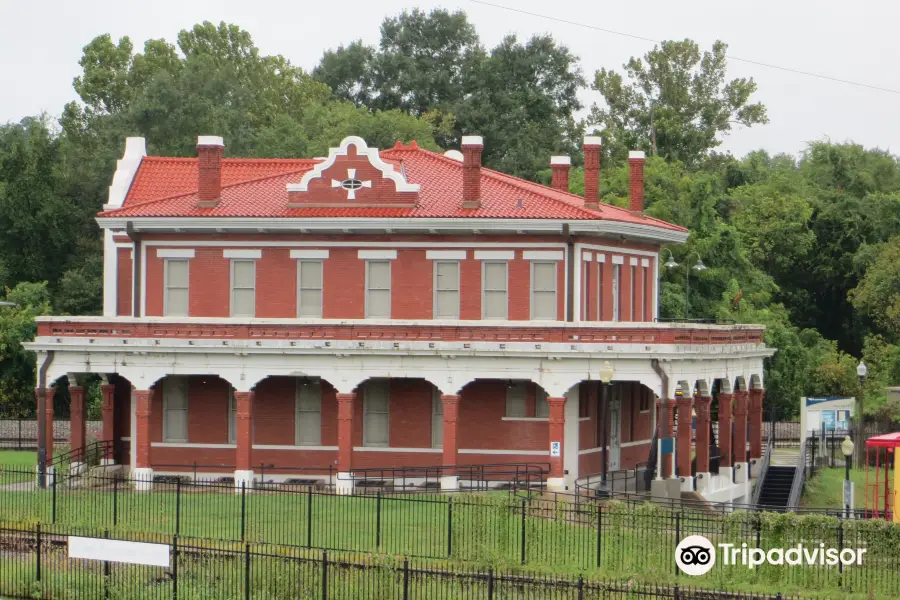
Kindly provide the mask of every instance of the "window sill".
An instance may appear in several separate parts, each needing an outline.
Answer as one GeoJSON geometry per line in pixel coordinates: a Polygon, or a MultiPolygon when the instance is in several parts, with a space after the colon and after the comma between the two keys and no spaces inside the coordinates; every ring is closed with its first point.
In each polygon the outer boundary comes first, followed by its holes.
{"type": "Polygon", "coordinates": [[[512,421],[535,422],[548,422],[550,418],[546,417],[502,417],[501,420],[504,421],[512,421]]]}
{"type": "Polygon", "coordinates": [[[382,446],[363,446],[361,447],[353,447],[353,451],[360,452],[387,452],[410,453],[442,453],[442,448],[411,448],[382,446]]]}
{"type": "Polygon", "coordinates": [[[168,440],[164,442],[155,442],[151,443],[151,447],[158,448],[192,448],[215,449],[236,449],[237,445],[232,443],[226,444],[217,444],[193,443],[177,441],[170,441],[168,440]]]}
{"type": "Polygon", "coordinates": [[[582,422],[591,421],[591,417],[579,417],[579,422],[582,422]]]}
{"type": "Polygon", "coordinates": [[[255,450],[275,450],[298,451],[337,451],[339,447],[335,446],[305,445],[259,445],[255,444],[251,447],[255,450]]]}

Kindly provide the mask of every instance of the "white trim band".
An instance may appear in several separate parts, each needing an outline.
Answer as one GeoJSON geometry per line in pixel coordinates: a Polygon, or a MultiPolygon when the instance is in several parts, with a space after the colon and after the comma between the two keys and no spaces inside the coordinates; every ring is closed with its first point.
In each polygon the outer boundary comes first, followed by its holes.
{"type": "Polygon", "coordinates": [[[223,252],[223,257],[230,259],[261,259],[262,249],[225,249],[223,252]]]}
{"type": "Polygon", "coordinates": [[[467,257],[467,250],[426,250],[426,258],[430,260],[465,260],[467,257]]]}
{"type": "Polygon", "coordinates": [[[195,249],[172,249],[158,248],[156,254],[158,258],[170,258],[191,259],[195,258],[195,249]]]}
{"type": "Polygon", "coordinates": [[[219,136],[198,136],[197,142],[197,146],[217,146],[224,147],[224,142],[223,137],[219,136]]]}
{"type": "Polygon", "coordinates": [[[513,260],[515,255],[514,250],[498,250],[494,251],[490,250],[479,250],[475,252],[475,260],[513,260]]]}
{"type": "Polygon", "coordinates": [[[501,420],[504,421],[512,421],[535,422],[548,422],[550,418],[546,417],[502,417],[501,420]]]}
{"type": "Polygon", "coordinates": [[[441,453],[444,451],[440,448],[406,448],[384,447],[353,447],[353,451],[358,452],[387,452],[410,453],[441,453]]]}
{"type": "Polygon", "coordinates": [[[169,448],[188,448],[211,449],[236,449],[238,444],[214,444],[198,443],[176,442],[152,442],[150,447],[169,448]]]}
{"type": "Polygon", "coordinates": [[[571,166],[571,158],[568,156],[551,156],[550,161],[551,166],[571,166]]]}
{"type": "Polygon", "coordinates": [[[252,447],[253,450],[268,450],[303,451],[337,451],[339,446],[322,446],[282,445],[258,445],[254,444],[252,447]]]}
{"type": "Polygon", "coordinates": [[[306,250],[300,249],[290,250],[290,257],[293,259],[328,259],[330,254],[329,249],[310,249],[306,250]]]}
{"type": "Polygon", "coordinates": [[[560,251],[523,251],[523,258],[526,260],[564,260],[564,252],[560,251]]]}
{"type": "Polygon", "coordinates": [[[644,160],[645,158],[645,152],[641,151],[630,151],[629,154],[629,159],[637,159],[644,160]]]}
{"type": "Polygon", "coordinates": [[[391,250],[358,250],[358,259],[370,259],[393,260],[397,259],[397,252],[396,248],[391,250]]]}
{"type": "Polygon", "coordinates": [[[459,449],[458,454],[472,454],[495,455],[519,455],[542,456],[549,456],[551,452],[540,450],[521,450],[499,449],[459,449]]]}

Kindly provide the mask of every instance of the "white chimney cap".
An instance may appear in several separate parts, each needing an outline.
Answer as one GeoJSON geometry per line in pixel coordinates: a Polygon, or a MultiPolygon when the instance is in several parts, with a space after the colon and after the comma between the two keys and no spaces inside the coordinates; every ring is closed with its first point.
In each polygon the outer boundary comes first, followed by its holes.
{"type": "Polygon", "coordinates": [[[571,160],[569,156],[551,156],[550,163],[552,165],[563,165],[567,166],[571,165],[571,160]]]}
{"type": "Polygon", "coordinates": [[[460,151],[456,150],[449,150],[444,153],[445,157],[461,162],[464,160],[464,156],[460,151]]]}
{"type": "Polygon", "coordinates": [[[602,146],[602,138],[599,136],[585,136],[583,144],[585,146],[602,146]]]}
{"type": "Polygon", "coordinates": [[[629,154],[629,159],[637,159],[644,160],[645,158],[645,153],[642,151],[630,151],[629,154]]]}
{"type": "Polygon", "coordinates": [[[482,136],[463,136],[461,144],[463,146],[483,146],[483,140],[482,136]]]}
{"type": "Polygon", "coordinates": [[[197,146],[217,146],[224,147],[224,142],[222,136],[198,136],[197,146]]]}

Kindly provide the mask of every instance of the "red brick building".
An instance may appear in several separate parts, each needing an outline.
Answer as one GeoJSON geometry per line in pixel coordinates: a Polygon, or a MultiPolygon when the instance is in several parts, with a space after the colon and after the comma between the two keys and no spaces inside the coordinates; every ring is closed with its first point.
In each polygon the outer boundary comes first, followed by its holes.
{"type": "MultiPolygon", "coordinates": [[[[719,483],[708,476],[708,453],[698,441],[697,490],[730,500],[747,494],[747,460],[759,458],[763,361],[768,355],[761,326],[658,323],[659,246],[686,241],[688,231],[643,214],[643,152],[630,154],[630,209],[598,203],[600,139],[585,138],[585,198],[568,193],[569,157],[552,157],[553,183],[549,188],[481,167],[481,137],[463,137],[461,152],[434,153],[410,144],[379,151],[350,136],[323,159],[224,159],[222,138],[199,137],[197,159],[146,156],[143,138],[129,138],[98,222],[105,231],[104,317],[42,317],[32,349],[38,353],[38,397],[47,397],[58,378],[89,372],[104,375],[104,438],[115,442],[115,459],[149,482],[154,474],[178,473],[198,462],[202,473],[234,472],[236,482],[253,482],[256,465],[268,465],[267,480],[381,467],[549,462],[551,488],[573,490],[576,480],[601,470],[602,425],[599,374],[604,367],[614,373],[608,396],[609,470],[624,469],[649,458],[654,429],[667,433],[680,389],[678,467],[684,490],[696,487],[690,473],[691,411],[695,409],[700,442],[714,383],[718,379],[720,431],[751,432],[750,456],[737,451],[734,468],[724,459],[719,483]],[[656,417],[666,407],[668,428],[656,417]]],[[[74,430],[83,418],[83,389],[70,387],[74,430]]],[[[454,489],[460,482],[448,470],[442,486],[454,489]]],[[[353,482],[344,475],[336,486],[348,492],[353,482]]],[[[663,457],[663,475],[671,476],[671,457],[663,457]]]]}

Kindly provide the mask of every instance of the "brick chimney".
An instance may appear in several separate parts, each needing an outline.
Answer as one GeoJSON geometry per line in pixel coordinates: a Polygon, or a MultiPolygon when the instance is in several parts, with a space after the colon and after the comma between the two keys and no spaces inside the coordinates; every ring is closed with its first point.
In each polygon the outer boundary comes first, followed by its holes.
{"type": "Polygon", "coordinates": [[[599,209],[599,185],[600,157],[602,142],[601,136],[586,136],[583,143],[584,163],[584,188],[585,208],[599,209]]]}
{"type": "Polygon", "coordinates": [[[569,172],[571,164],[571,159],[567,156],[552,156],[550,162],[552,173],[552,177],[551,186],[555,189],[566,192],[568,192],[569,186],[569,172]]]}
{"type": "Polygon", "coordinates": [[[642,214],[644,206],[644,171],[645,153],[641,151],[631,151],[629,155],[630,179],[630,211],[634,214],[642,214]]]}
{"type": "Polygon", "coordinates": [[[197,206],[201,208],[214,208],[220,200],[221,186],[221,162],[224,143],[222,137],[214,136],[199,136],[197,144],[198,158],[198,199],[197,206]]]}
{"type": "Polygon", "coordinates": [[[483,138],[479,136],[463,136],[461,145],[463,157],[463,196],[462,209],[481,209],[481,156],[483,148],[483,138]]]}

